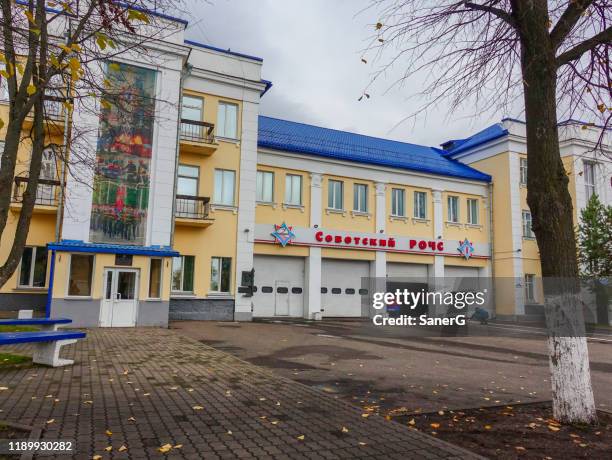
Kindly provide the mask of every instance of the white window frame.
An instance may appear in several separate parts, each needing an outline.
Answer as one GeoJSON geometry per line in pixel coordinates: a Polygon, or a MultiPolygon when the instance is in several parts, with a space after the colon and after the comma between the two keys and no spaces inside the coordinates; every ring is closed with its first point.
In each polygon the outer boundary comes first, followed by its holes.
{"type": "Polygon", "coordinates": [[[256,183],[256,201],[262,203],[274,203],[274,185],[275,175],[273,171],[257,170],[256,183]],[[271,177],[270,186],[270,190],[265,190],[266,180],[265,182],[265,177],[271,177]],[[269,199],[265,199],[267,194],[269,194],[269,199]]]}
{"type": "Polygon", "coordinates": [[[592,161],[587,160],[583,160],[583,180],[585,188],[585,203],[588,203],[592,195],[597,193],[596,186],[596,163],[592,161]]]}
{"type": "Polygon", "coordinates": [[[467,206],[467,223],[470,225],[479,225],[479,206],[480,204],[478,199],[474,198],[469,198],[466,200],[467,206]],[[473,207],[472,205],[476,205],[473,207]]]}
{"type": "Polygon", "coordinates": [[[215,256],[211,256],[211,267],[210,290],[210,294],[222,294],[226,295],[231,293],[232,285],[231,287],[232,275],[232,267],[233,261],[231,257],[215,256]],[[217,263],[217,275],[218,277],[217,284],[220,290],[221,288],[221,284],[223,263],[223,259],[229,259],[230,261],[229,285],[227,291],[217,290],[212,289],[213,280],[213,276],[212,265],[216,259],[217,263]]]}
{"type": "Polygon", "coordinates": [[[353,211],[360,213],[368,213],[368,184],[356,183],[354,185],[354,196],[353,211]],[[364,194],[361,196],[360,190],[364,194]],[[354,199],[357,198],[357,200],[354,199]]]}
{"type": "Polygon", "coordinates": [[[333,179],[328,179],[328,209],[340,211],[344,210],[343,204],[344,198],[344,183],[345,182],[333,179]],[[339,197],[337,188],[336,188],[339,184],[339,197]]]}
{"type": "Polygon", "coordinates": [[[534,239],[535,235],[532,229],[532,217],[531,212],[527,210],[522,210],[522,220],[523,238],[534,239]]]}
{"type": "Polygon", "coordinates": [[[214,191],[214,205],[234,207],[235,205],[235,201],[236,175],[236,171],[227,169],[215,169],[214,174],[215,174],[214,178],[215,182],[214,191]],[[232,179],[232,193],[231,200],[226,200],[224,195],[225,187],[225,182],[230,175],[232,179]],[[219,186],[221,191],[221,196],[217,196],[218,184],[218,173],[220,173],[220,177],[221,181],[219,186]]]}
{"type": "Polygon", "coordinates": [[[217,116],[217,129],[216,133],[217,137],[224,139],[233,140],[238,140],[238,132],[239,128],[238,124],[239,120],[239,105],[235,103],[231,102],[223,101],[219,101],[218,105],[217,116]],[[227,133],[227,107],[231,107],[230,106],[235,108],[235,124],[236,132],[231,135],[233,133],[227,133]],[[223,115],[223,125],[221,125],[220,120],[223,115]],[[223,132],[220,132],[220,127],[223,126],[224,128],[223,132]],[[221,112],[223,107],[223,113],[221,112]]]}
{"type": "Polygon", "coordinates": [[[192,121],[202,121],[204,112],[204,98],[199,96],[195,96],[190,94],[183,94],[181,101],[181,118],[192,121]],[[198,119],[186,118],[184,117],[183,111],[185,108],[196,109],[200,110],[200,115],[198,119]],[[201,101],[201,105],[198,107],[194,105],[190,105],[185,103],[185,98],[189,98],[201,101]]]}
{"type": "Polygon", "coordinates": [[[47,272],[49,268],[49,251],[47,251],[47,259],[45,269],[45,275],[44,282],[43,286],[33,286],[35,267],[36,255],[39,249],[46,249],[41,246],[26,246],[25,249],[32,249],[30,272],[28,278],[28,284],[21,284],[21,269],[23,261],[23,253],[21,259],[17,273],[17,287],[21,289],[44,289],[47,285],[47,272]]]}
{"type": "Polygon", "coordinates": [[[147,293],[148,295],[148,299],[153,300],[161,300],[163,293],[163,274],[164,270],[163,265],[163,258],[159,257],[151,257],[149,261],[149,281],[147,293]],[[160,268],[159,291],[159,296],[155,297],[151,297],[151,286],[152,264],[152,260],[160,260],[160,268]]]}
{"type": "Polygon", "coordinates": [[[535,275],[533,274],[525,274],[524,276],[525,290],[524,295],[525,293],[525,300],[528,301],[535,301],[535,275]]]}
{"type": "Polygon", "coordinates": [[[527,158],[520,158],[519,163],[519,171],[520,185],[525,186],[527,185],[527,177],[528,171],[527,158]]]}
{"type": "Polygon", "coordinates": [[[192,285],[195,289],[195,256],[191,255],[181,255],[178,258],[182,259],[181,260],[180,290],[175,290],[174,287],[174,264],[173,266],[174,257],[172,258],[171,271],[170,289],[172,294],[181,295],[193,295],[194,291],[193,289],[188,291],[184,291],[185,271],[185,257],[193,257],[193,274],[192,285]]]}
{"type": "Polygon", "coordinates": [[[296,174],[286,174],[285,179],[285,189],[284,204],[290,206],[302,206],[302,197],[303,179],[302,175],[296,174]],[[299,196],[295,197],[293,192],[294,190],[294,181],[298,181],[299,185],[299,196]]]}
{"type": "MultiPolygon", "coordinates": [[[[5,77],[0,75],[0,101],[3,102],[8,102],[9,100],[8,86],[8,82],[6,78],[5,77]]],[[[5,64],[0,64],[0,70],[6,70],[6,68],[5,64]]]]}
{"type": "Polygon", "coordinates": [[[394,217],[402,217],[402,218],[406,217],[406,193],[405,189],[401,188],[392,188],[391,193],[391,216],[394,217]],[[402,198],[401,203],[402,205],[400,210],[399,208],[399,196],[403,197],[402,198]]]}
{"type": "Polygon", "coordinates": [[[427,218],[427,192],[421,191],[414,191],[413,197],[414,207],[413,212],[413,216],[415,219],[426,220],[427,218]],[[422,203],[418,197],[423,197],[422,203]],[[422,214],[418,211],[422,210],[422,214]]]}
{"type": "Polygon", "coordinates": [[[460,219],[460,200],[459,196],[453,195],[449,195],[447,198],[447,221],[451,223],[459,223],[460,219]]]}

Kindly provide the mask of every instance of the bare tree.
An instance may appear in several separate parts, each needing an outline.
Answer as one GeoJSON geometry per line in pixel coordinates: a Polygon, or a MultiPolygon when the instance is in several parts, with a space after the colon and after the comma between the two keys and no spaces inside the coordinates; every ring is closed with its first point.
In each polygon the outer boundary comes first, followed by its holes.
{"type": "Polygon", "coordinates": [[[608,128],[612,117],[612,75],[609,58],[612,40],[612,3],[607,0],[488,0],[481,1],[375,0],[371,3],[380,13],[375,27],[377,32],[368,51],[382,57],[387,50],[394,56],[373,76],[373,82],[385,74],[391,65],[402,66],[403,76],[397,83],[402,83],[418,72],[429,72],[430,77],[422,92],[429,100],[412,114],[420,114],[443,99],[449,100],[453,109],[468,101],[475,102],[483,109],[506,106],[521,96],[524,100],[527,136],[528,166],[528,202],[533,218],[533,227],[540,252],[543,278],[559,280],[546,293],[546,303],[554,416],[562,422],[595,422],[596,413],[591,384],[586,338],[581,331],[580,312],[574,295],[578,269],[571,197],[568,190],[568,178],[561,159],[557,126],[559,114],[585,116],[603,126],[602,133],[608,128]]]}
{"type": "Polygon", "coordinates": [[[128,53],[140,52],[144,59],[147,52],[147,45],[176,31],[173,24],[160,12],[169,11],[176,15],[183,0],[158,0],[153,3],[146,0],[126,0],[119,2],[112,0],[27,0],[18,3],[13,0],[0,0],[0,81],[8,97],[8,119],[0,119],[0,129],[5,128],[4,149],[1,153],[0,174],[0,235],[4,244],[11,242],[11,249],[6,260],[0,262],[0,286],[4,285],[17,268],[24,249],[40,184],[41,163],[45,149],[53,148],[58,162],[64,164],[69,174],[76,163],[93,168],[91,155],[80,154],[77,146],[80,133],[70,121],[70,116],[75,103],[96,100],[103,105],[114,102],[108,83],[99,69],[104,63],[128,53]],[[27,168],[27,176],[21,184],[26,186],[19,191],[21,205],[15,234],[8,235],[6,231],[19,148],[22,144],[31,145],[31,155],[27,168]],[[58,144],[58,136],[64,124],[66,131],[58,144]]]}

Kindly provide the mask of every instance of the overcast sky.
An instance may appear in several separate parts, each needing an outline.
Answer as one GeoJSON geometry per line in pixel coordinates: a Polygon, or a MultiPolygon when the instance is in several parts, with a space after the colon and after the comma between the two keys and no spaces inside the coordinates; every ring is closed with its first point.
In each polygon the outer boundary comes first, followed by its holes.
{"type": "Polygon", "coordinates": [[[187,38],[223,48],[257,56],[264,59],[262,77],[273,82],[274,86],[262,99],[261,114],[375,136],[428,145],[437,145],[447,139],[464,137],[508,115],[503,113],[474,115],[472,106],[448,117],[448,107],[440,106],[415,120],[399,123],[413,112],[418,103],[414,96],[421,86],[419,79],[412,79],[401,88],[388,90],[401,73],[401,68],[395,69],[368,91],[372,98],[358,101],[378,63],[362,64],[361,52],[367,45],[377,19],[375,10],[362,10],[370,4],[368,0],[191,0],[194,5],[187,32],[187,38]]]}

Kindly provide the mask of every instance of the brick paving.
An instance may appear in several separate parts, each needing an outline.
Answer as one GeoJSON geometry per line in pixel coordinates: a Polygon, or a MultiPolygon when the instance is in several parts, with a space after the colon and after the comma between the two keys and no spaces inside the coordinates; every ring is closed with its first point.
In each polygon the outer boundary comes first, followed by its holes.
{"type": "Polygon", "coordinates": [[[375,415],[362,417],[363,410],[314,389],[284,378],[170,330],[160,329],[100,329],[89,331],[86,339],[64,349],[63,357],[75,359],[75,365],[65,368],[36,367],[0,370],[0,386],[9,388],[0,392],[0,420],[44,427],[42,437],[49,440],[76,439],[76,458],[83,459],[95,457],[135,459],[158,458],[216,459],[235,458],[329,459],[356,458],[404,459],[477,458],[475,455],[422,433],[375,415]],[[157,449],[169,443],[173,447],[163,454],[157,449]]]}

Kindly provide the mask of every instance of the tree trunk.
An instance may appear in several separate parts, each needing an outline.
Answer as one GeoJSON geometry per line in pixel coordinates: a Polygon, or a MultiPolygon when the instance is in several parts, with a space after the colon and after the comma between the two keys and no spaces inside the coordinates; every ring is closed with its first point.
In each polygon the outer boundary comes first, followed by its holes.
{"type": "Polygon", "coordinates": [[[556,85],[557,69],[554,50],[547,29],[548,19],[547,2],[543,0],[534,0],[526,2],[516,0],[513,4],[515,8],[514,14],[520,25],[521,59],[524,89],[528,161],[528,182],[527,201],[532,215],[533,227],[539,248],[545,292],[545,306],[549,336],[548,343],[549,348],[554,418],[565,423],[581,422],[592,423],[597,419],[590,377],[588,351],[581,311],[577,297],[578,266],[571,197],[568,190],[568,178],[561,159],[557,123],[556,85]]]}

